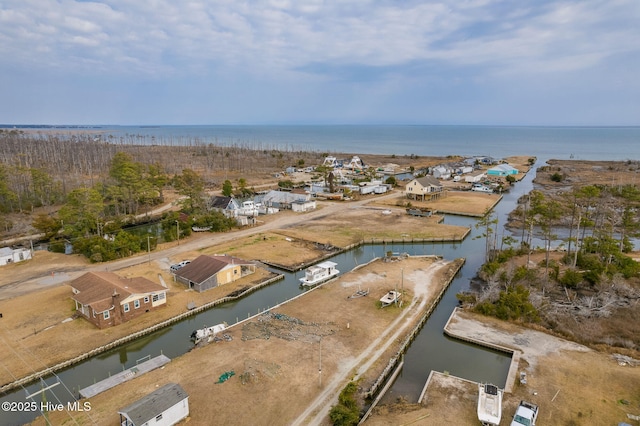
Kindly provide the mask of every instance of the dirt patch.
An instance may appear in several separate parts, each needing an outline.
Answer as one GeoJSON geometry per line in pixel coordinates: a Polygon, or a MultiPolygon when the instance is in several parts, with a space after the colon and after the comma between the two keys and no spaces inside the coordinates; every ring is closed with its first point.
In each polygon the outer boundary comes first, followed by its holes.
{"type": "Polygon", "coordinates": [[[40,291],[35,295],[28,295],[0,301],[0,312],[4,315],[0,324],[0,336],[5,346],[12,347],[12,351],[1,351],[0,361],[5,367],[0,373],[0,383],[5,384],[19,378],[51,366],[170,318],[187,311],[187,304],[192,303],[197,307],[225,296],[239,289],[259,283],[274,275],[268,271],[259,267],[255,273],[230,284],[201,293],[186,289],[184,285],[173,282],[172,277],[168,272],[157,272],[161,269],[157,263],[153,262],[118,271],[121,276],[143,276],[155,282],[159,281],[158,275],[162,276],[169,289],[166,306],[158,310],[146,313],[132,321],[108,329],[100,330],[85,320],[75,316],[75,304],[71,298],[72,291],[68,285],[57,286],[40,291]],[[65,336],[74,336],[74,343],[70,345],[65,336]],[[24,360],[31,360],[27,364],[24,360]]]}
{"type": "MultiPolygon", "coordinates": [[[[616,424],[629,421],[627,414],[640,415],[640,395],[637,391],[637,385],[640,381],[640,368],[606,353],[593,351],[583,346],[546,334],[489,318],[460,311],[452,323],[452,328],[469,336],[490,342],[509,346],[521,352],[519,371],[527,372],[527,384],[516,383],[513,392],[504,395],[501,425],[508,425],[520,401],[525,400],[539,405],[538,424],[575,425],[616,424]]],[[[378,407],[366,424],[378,425],[387,424],[419,424],[430,425],[453,424],[477,424],[477,384],[441,373],[433,374],[422,404],[410,404],[403,401],[394,404],[378,407]]]]}
{"type": "Polygon", "coordinates": [[[92,398],[91,420],[99,424],[112,424],[118,422],[116,410],[149,393],[158,386],[171,381],[179,382],[189,395],[191,413],[189,421],[194,424],[210,424],[212,418],[219,424],[291,424],[324,423],[330,406],[336,402],[338,393],[351,378],[361,377],[360,385],[364,388],[375,380],[406,335],[445,284],[435,277],[451,278],[447,273],[450,263],[431,258],[403,258],[392,262],[377,261],[306,293],[296,299],[226,330],[233,338],[198,348],[174,360],[159,371],[154,371],[92,398]],[[379,307],[378,299],[400,282],[403,271],[406,297],[402,306],[379,307]],[[369,296],[352,299],[348,298],[363,281],[368,284],[369,296]],[[234,370],[235,376],[221,384],[216,384],[221,374],[234,370]],[[241,401],[248,402],[236,410],[241,401]]]}

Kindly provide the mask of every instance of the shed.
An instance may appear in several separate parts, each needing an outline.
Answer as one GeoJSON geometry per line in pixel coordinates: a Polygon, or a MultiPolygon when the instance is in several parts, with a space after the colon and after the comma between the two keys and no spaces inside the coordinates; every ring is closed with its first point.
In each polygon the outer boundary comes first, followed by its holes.
{"type": "Polygon", "coordinates": [[[296,212],[304,212],[316,209],[316,201],[314,200],[296,200],[298,201],[294,201],[291,205],[293,211],[296,212]]]}
{"type": "Polygon", "coordinates": [[[32,258],[32,253],[30,249],[23,248],[13,249],[8,247],[0,248],[0,266],[9,264],[10,263],[15,263],[30,259],[32,258]]]}
{"type": "Polygon", "coordinates": [[[179,384],[170,383],[163,386],[150,394],[119,410],[120,422],[121,426],[170,426],[176,424],[189,415],[188,395],[179,384]]]}

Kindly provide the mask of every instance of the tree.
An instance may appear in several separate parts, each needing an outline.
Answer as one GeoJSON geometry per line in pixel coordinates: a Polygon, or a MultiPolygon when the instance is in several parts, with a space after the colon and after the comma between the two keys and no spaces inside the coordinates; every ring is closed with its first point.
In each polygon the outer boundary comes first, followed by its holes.
{"type": "Polygon", "coordinates": [[[32,226],[39,231],[45,234],[45,239],[49,240],[53,237],[59,232],[62,227],[62,222],[58,219],[45,214],[39,214],[32,222],[32,226]]]}
{"type": "Polygon", "coordinates": [[[100,234],[100,228],[102,224],[104,207],[102,196],[95,189],[89,188],[80,188],[70,192],[67,196],[67,203],[59,210],[58,215],[62,222],[66,234],[77,236],[88,236],[92,234],[100,234]]]}
{"type": "Polygon", "coordinates": [[[222,193],[223,195],[228,197],[232,195],[233,191],[233,186],[231,181],[229,180],[225,180],[222,187],[222,193]]]}
{"type": "Polygon", "coordinates": [[[190,169],[184,169],[181,175],[176,175],[174,179],[174,185],[179,194],[186,196],[187,198],[183,203],[183,207],[189,212],[204,211],[204,179],[194,171],[190,169]]]}

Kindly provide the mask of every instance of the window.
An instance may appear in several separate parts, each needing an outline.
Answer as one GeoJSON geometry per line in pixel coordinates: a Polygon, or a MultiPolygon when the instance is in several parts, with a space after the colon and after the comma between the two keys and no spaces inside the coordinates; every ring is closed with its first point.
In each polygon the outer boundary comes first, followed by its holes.
{"type": "Polygon", "coordinates": [[[157,294],[154,294],[153,297],[153,302],[157,302],[159,298],[157,294]]]}
{"type": "Polygon", "coordinates": [[[103,312],[103,316],[104,320],[108,320],[110,318],[110,314],[108,310],[103,312]]]}
{"type": "Polygon", "coordinates": [[[129,303],[127,303],[123,305],[123,310],[125,313],[130,311],[129,303]]]}
{"type": "Polygon", "coordinates": [[[134,303],[135,310],[136,308],[137,310],[140,306],[140,302],[139,300],[135,300],[134,303]]]}
{"type": "Polygon", "coordinates": [[[158,421],[162,420],[162,414],[158,414],[160,415],[156,416],[156,421],[158,421]]]}
{"type": "Polygon", "coordinates": [[[149,296],[145,296],[144,299],[144,303],[149,303],[149,296]]]}

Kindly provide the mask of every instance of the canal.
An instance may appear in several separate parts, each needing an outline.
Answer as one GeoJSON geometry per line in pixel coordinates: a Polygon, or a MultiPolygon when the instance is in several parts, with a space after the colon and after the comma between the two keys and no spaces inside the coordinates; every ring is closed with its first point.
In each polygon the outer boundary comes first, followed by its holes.
{"type": "MultiPolygon", "coordinates": [[[[466,262],[417,337],[412,343],[404,358],[405,363],[402,371],[386,395],[386,402],[402,396],[411,401],[416,401],[431,370],[444,372],[478,382],[489,382],[504,387],[511,358],[504,353],[455,340],[444,335],[443,328],[453,309],[457,304],[456,293],[469,289],[469,284],[484,260],[484,240],[478,238],[482,231],[475,229],[476,219],[456,216],[446,216],[445,223],[471,227],[471,234],[461,243],[408,243],[364,245],[331,258],[343,273],[384,254],[389,251],[414,255],[440,255],[447,259],[466,258],[466,262]]],[[[188,352],[194,346],[190,340],[191,332],[196,329],[224,322],[230,325],[264,311],[305,291],[299,287],[298,280],[305,272],[292,273],[276,271],[285,275],[285,279],[252,293],[245,298],[210,309],[144,337],[94,357],[38,382],[11,392],[0,398],[0,402],[24,402],[26,396],[55,383],[59,380],[60,384],[45,392],[46,400],[65,404],[77,398],[79,390],[118,372],[136,365],[137,360],[162,354],[172,359],[188,352]]],[[[501,228],[506,222],[506,215],[513,209],[518,198],[532,188],[533,170],[522,181],[516,184],[512,192],[507,193],[495,209],[501,228]]],[[[20,425],[35,419],[41,412],[11,412],[1,411],[0,416],[0,425],[20,425]]],[[[39,370],[43,367],[34,363],[34,370],[39,370]]],[[[35,399],[39,403],[42,397],[38,395],[35,399]]]]}

